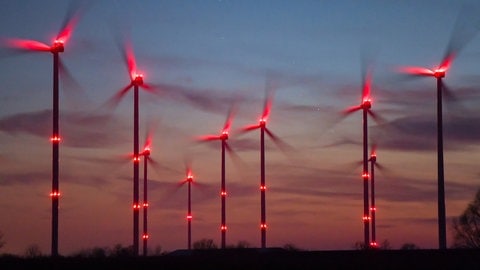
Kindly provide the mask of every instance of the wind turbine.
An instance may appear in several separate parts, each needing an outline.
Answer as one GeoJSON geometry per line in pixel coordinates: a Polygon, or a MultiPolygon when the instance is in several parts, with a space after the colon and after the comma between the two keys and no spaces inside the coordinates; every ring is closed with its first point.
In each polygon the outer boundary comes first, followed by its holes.
{"type": "Polygon", "coordinates": [[[444,183],[444,170],[443,135],[443,115],[442,101],[443,93],[448,91],[443,82],[443,79],[451,66],[453,61],[458,54],[470,40],[474,37],[478,30],[478,19],[474,24],[472,20],[478,15],[473,13],[471,7],[463,7],[458,16],[443,59],[437,67],[432,69],[423,67],[413,66],[399,67],[400,72],[415,76],[428,77],[433,77],[436,79],[437,111],[437,175],[438,179],[437,183],[438,187],[437,189],[438,227],[439,249],[447,249],[446,228],[445,190],[444,183]],[[471,12],[468,17],[466,12],[471,12]],[[470,29],[470,33],[465,31],[470,29]],[[462,22],[460,19],[464,19],[462,22]]]}
{"type": "Polygon", "coordinates": [[[126,40],[122,49],[123,57],[128,69],[130,77],[130,83],[115,94],[108,102],[115,107],[127,93],[133,88],[134,102],[134,113],[133,118],[134,122],[133,139],[133,249],[134,255],[138,255],[139,251],[139,213],[140,209],[139,198],[139,164],[140,160],[139,145],[139,90],[142,89],[150,93],[157,93],[157,89],[152,85],[145,83],[144,80],[143,74],[138,72],[136,62],[131,43],[126,40]]]}
{"type": "Polygon", "coordinates": [[[70,6],[68,11],[64,19],[61,29],[53,41],[52,45],[48,45],[40,41],[14,38],[3,39],[6,46],[19,51],[50,52],[53,56],[53,110],[52,136],[50,139],[52,143],[52,187],[50,195],[52,202],[51,239],[51,256],[58,256],[58,239],[59,199],[60,195],[59,184],[59,146],[61,139],[59,129],[59,70],[66,72],[67,71],[60,59],[59,54],[64,52],[65,46],[69,40],[80,17],[80,9],[77,7],[70,6]]]}
{"type": "Polygon", "coordinates": [[[142,236],[143,244],[143,255],[146,256],[148,251],[147,245],[149,237],[148,230],[148,206],[149,208],[148,199],[148,176],[147,172],[148,164],[153,162],[153,160],[150,155],[151,155],[152,135],[149,133],[147,133],[143,150],[140,154],[144,159],[144,169],[143,198],[143,232],[142,236]]]}
{"type": "Polygon", "coordinates": [[[185,170],[185,179],[180,182],[178,186],[183,186],[186,182],[187,186],[187,214],[186,218],[187,220],[187,247],[189,251],[191,248],[191,223],[193,218],[191,208],[191,186],[194,182],[194,179],[192,171],[190,162],[186,163],[185,170]]]}
{"type": "Polygon", "coordinates": [[[260,191],[261,213],[260,221],[261,241],[261,247],[266,249],[266,233],[267,229],[266,212],[266,194],[267,186],[266,188],[265,169],[265,133],[277,144],[281,146],[283,143],[271,130],[267,128],[266,124],[268,119],[270,115],[273,98],[273,90],[271,89],[270,80],[267,80],[266,85],[266,95],[265,97],[263,111],[258,124],[253,125],[245,127],[241,130],[244,132],[247,132],[255,130],[260,128],[260,170],[261,174],[260,181],[260,191]]]}
{"type": "Polygon", "coordinates": [[[369,192],[369,184],[368,182],[370,177],[368,167],[368,115],[372,116],[374,119],[378,119],[378,117],[375,113],[371,111],[372,104],[371,93],[371,82],[372,76],[371,71],[369,68],[365,73],[363,77],[362,88],[362,96],[360,105],[354,106],[347,109],[343,111],[343,115],[346,116],[354,112],[361,110],[363,117],[363,169],[362,173],[363,187],[364,200],[363,215],[362,219],[364,224],[364,243],[365,247],[369,247],[370,239],[369,229],[370,225],[369,192]]]}
{"type": "Polygon", "coordinates": [[[383,167],[377,161],[376,146],[375,143],[372,147],[369,160],[370,164],[370,168],[371,188],[371,203],[370,207],[371,219],[371,234],[372,232],[371,238],[370,247],[374,248],[378,248],[378,243],[376,241],[376,214],[375,191],[375,168],[377,168],[382,169],[383,167]]]}
{"type": "Polygon", "coordinates": [[[233,105],[230,109],[220,135],[212,135],[200,136],[199,141],[203,142],[220,140],[221,142],[221,197],[221,228],[220,226],[221,234],[221,247],[223,250],[226,246],[226,233],[227,229],[226,222],[226,198],[227,194],[225,180],[225,153],[227,150],[230,154],[233,151],[227,142],[229,135],[229,131],[231,127],[232,122],[235,111],[235,107],[233,105]]]}

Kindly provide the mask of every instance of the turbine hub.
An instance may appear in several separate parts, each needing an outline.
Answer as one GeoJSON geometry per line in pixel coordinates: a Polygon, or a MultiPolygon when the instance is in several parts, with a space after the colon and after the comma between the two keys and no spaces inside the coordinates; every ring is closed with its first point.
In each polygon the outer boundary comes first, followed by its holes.
{"type": "Polygon", "coordinates": [[[444,78],[446,73],[447,72],[443,69],[438,69],[434,71],[434,77],[439,78],[444,78]]]}
{"type": "Polygon", "coordinates": [[[265,127],[266,125],[266,119],[262,118],[261,120],[260,118],[260,125],[261,127],[265,127]]]}
{"type": "Polygon", "coordinates": [[[370,109],[372,105],[371,102],[371,100],[367,99],[369,100],[364,100],[362,104],[362,108],[365,109],[370,109]]]}
{"type": "Polygon", "coordinates": [[[60,40],[55,40],[50,50],[53,54],[54,53],[64,52],[64,42],[60,40]]]}
{"type": "Polygon", "coordinates": [[[220,139],[223,140],[227,140],[229,136],[228,135],[228,131],[223,131],[221,135],[220,134],[220,139]]]}
{"type": "Polygon", "coordinates": [[[138,86],[144,85],[143,84],[143,75],[141,74],[136,74],[134,77],[133,82],[132,80],[133,85],[138,86]]]}

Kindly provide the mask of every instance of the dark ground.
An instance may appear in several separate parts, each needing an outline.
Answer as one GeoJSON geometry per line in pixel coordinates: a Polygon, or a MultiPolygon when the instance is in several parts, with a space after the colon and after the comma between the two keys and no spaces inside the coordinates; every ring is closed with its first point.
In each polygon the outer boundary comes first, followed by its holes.
{"type": "Polygon", "coordinates": [[[0,257],[0,270],[15,269],[147,269],[246,269],[250,270],[259,269],[436,269],[464,269],[475,270],[480,269],[480,250],[474,249],[422,250],[381,250],[359,251],[355,250],[349,251],[287,251],[282,249],[270,248],[265,250],[259,249],[197,250],[193,251],[180,250],[161,256],[110,258],[79,258],[67,257],[51,258],[45,257],[28,259],[8,256],[0,257]]]}

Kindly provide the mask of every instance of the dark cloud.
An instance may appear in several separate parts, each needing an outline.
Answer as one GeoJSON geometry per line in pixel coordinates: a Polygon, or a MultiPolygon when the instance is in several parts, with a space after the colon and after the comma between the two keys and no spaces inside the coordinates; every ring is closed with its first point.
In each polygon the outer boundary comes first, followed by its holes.
{"type": "MultiPolygon", "coordinates": [[[[98,148],[107,147],[115,145],[123,140],[124,136],[122,132],[124,129],[120,122],[110,115],[96,115],[92,114],[88,115],[82,113],[70,112],[61,112],[59,123],[64,145],[69,147],[90,148],[98,148]]],[[[14,114],[0,119],[0,130],[9,134],[15,135],[21,133],[42,137],[49,137],[51,133],[52,110],[37,111],[14,114]]]]}
{"type": "Polygon", "coordinates": [[[26,172],[22,173],[0,173],[0,186],[4,186],[25,185],[32,185],[41,183],[43,181],[48,181],[51,177],[52,176],[48,173],[38,172],[26,172]]]}
{"type": "MultiPolygon", "coordinates": [[[[401,117],[382,125],[373,127],[372,133],[382,148],[407,151],[428,151],[436,149],[437,127],[437,120],[435,115],[416,115],[401,117]]],[[[465,148],[470,144],[480,142],[480,118],[474,115],[456,116],[447,116],[443,118],[444,145],[445,149],[454,150],[465,148]]]]}

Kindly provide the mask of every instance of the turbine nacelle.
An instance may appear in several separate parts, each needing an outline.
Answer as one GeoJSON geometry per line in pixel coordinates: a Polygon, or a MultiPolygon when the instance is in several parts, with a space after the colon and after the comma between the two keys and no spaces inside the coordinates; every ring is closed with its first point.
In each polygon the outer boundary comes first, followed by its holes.
{"type": "Polygon", "coordinates": [[[434,70],[433,75],[434,77],[438,79],[439,78],[444,78],[446,73],[446,70],[442,68],[434,70]]]}
{"type": "Polygon", "coordinates": [[[142,151],[141,155],[146,156],[148,157],[151,153],[151,151],[150,147],[145,147],[143,153],[142,151]]]}
{"type": "Polygon", "coordinates": [[[370,109],[372,105],[372,103],[370,99],[364,99],[361,105],[361,108],[364,109],[370,109]]]}
{"type": "Polygon", "coordinates": [[[64,52],[64,41],[59,39],[55,40],[50,50],[53,53],[57,53],[64,52]]]}
{"type": "Polygon", "coordinates": [[[228,131],[223,131],[221,135],[219,136],[220,140],[227,140],[229,138],[228,131]]]}
{"type": "Polygon", "coordinates": [[[189,182],[193,182],[193,175],[189,174],[187,177],[186,181],[189,182]]]}
{"type": "Polygon", "coordinates": [[[266,119],[265,118],[261,118],[259,121],[259,127],[265,127],[266,125],[266,119]]]}
{"type": "Polygon", "coordinates": [[[143,84],[143,74],[133,74],[132,84],[135,86],[142,86],[143,84]]]}

